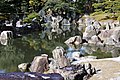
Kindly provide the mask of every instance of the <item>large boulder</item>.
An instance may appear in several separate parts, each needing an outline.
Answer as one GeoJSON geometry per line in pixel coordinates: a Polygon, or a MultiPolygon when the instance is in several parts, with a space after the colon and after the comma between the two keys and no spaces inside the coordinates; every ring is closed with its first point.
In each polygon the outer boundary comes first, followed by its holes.
{"type": "Polygon", "coordinates": [[[75,37],[71,37],[63,43],[66,43],[64,44],[70,45],[68,44],[80,45],[81,42],[82,44],[82,40],[81,36],[73,36],[75,37]]]}
{"type": "Polygon", "coordinates": [[[56,61],[58,69],[59,68],[61,68],[69,65],[70,64],[68,59],[67,59],[65,55],[65,51],[63,47],[59,46],[58,46],[52,51],[53,57],[56,61]]]}
{"type": "Polygon", "coordinates": [[[48,70],[48,64],[49,66],[48,61],[48,55],[44,54],[40,55],[42,56],[38,56],[34,57],[34,58],[29,69],[31,72],[36,72],[43,73],[48,70]]]}

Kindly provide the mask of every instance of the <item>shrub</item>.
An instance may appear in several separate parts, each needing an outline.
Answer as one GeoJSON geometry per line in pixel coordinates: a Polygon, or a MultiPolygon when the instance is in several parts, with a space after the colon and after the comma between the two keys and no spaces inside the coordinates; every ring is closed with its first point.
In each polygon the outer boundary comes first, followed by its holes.
{"type": "Polygon", "coordinates": [[[37,14],[39,13],[34,12],[32,13],[31,13],[22,21],[27,22],[31,22],[33,18],[40,16],[37,14]]]}

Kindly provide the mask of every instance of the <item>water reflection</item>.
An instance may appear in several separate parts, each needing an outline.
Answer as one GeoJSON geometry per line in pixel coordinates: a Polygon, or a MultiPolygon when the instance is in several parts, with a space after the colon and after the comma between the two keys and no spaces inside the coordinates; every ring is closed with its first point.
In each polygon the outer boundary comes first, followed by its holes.
{"type": "Polygon", "coordinates": [[[7,41],[2,41],[0,47],[0,71],[7,72],[11,72],[18,71],[18,67],[17,69],[18,64],[25,62],[31,62],[34,57],[38,55],[41,55],[41,53],[47,53],[51,58],[52,50],[57,46],[61,46],[65,48],[68,54],[66,54],[70,57],[73,52],[80,52],[80,54],[85,55],[93,55],[98,57],[98,58],[115,57],[120,56],[120,49],[113,46],[108,46],[102,47],[104,46],[87,45],[80,45],[74,46],[76,45],[70,45],[68,48],[68,46],[64,44],[64,41],[68,39],[69,36],[65,38],[65,36],[63,39],[62,35],[60,38],[56,38],[51,40],[49,40],[46,38],[42,39],[40,38],[41,36],[37,34],[39,33],[34,33],[29,35],[28,35],[21,38],[9,40],[7,41]]]}
{"type": "Polygon", "coordinates": [[[89,45],[81,45],[77,46],[77,47],[73,45],[69,45],[67,50],[68,54],[67,52],[67,57],[70,58],[73,56],[71,55],[75,53],[73,52],[80,52],[80,56],[85,56],[87,55],[90,56],[88,55],[93,56],[97,56],[97,58],[107,58],[116,57],[120,56],[120,48],[118,48],[114,46],[103,46],[89,45]]]}
{"type": "Polygon", "coordinates": [[[6,39],[1,39],[0,43],[3,45],[7,45],[8,44],[8,40],[6,39]]]}
{"type": "Polygon", "coordinates": [[[5,73],[5,70],[0,70],[0,73],[5,73]]]}

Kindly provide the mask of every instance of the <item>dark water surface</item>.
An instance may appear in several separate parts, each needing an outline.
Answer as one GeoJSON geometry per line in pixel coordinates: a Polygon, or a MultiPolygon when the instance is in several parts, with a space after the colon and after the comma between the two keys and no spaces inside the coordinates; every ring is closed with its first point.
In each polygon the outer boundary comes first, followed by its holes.
{"type": "MultiPolygon", "coordinates": [[[[20,63],[29,62],[31,62],[35,56],[40,55],[43,53],[47,53],[51,58],[52,50],[57,46],[61,46],[66,49],[67,52],[71,54],[72,54],[72,52],[76,51],[80,51],[82,54],[87,55],[88,55],[89,52],[89,55],[93,55],[98,57],[98,58],[115,57],[119,56],[120,54],[120,49],[113,46],[100,47],[98,46],[84,46],[80,45],[80,46],[76,48],[78,49],[74,49],[70,47],[68,47],[65,43],[64,45],[64,41],[68,39],[68,37],[69,37],[71,36],[66,37],[62,36],[61,37],[57,39],[55,38],[51,40],[46,39],[48,38],[41,39],[40,33],[38,36],[38,33],[34,33],[32,34],[31,34],[24,36],[21,38],[13,39],[9,41],[7,41],[7,45],[5,44],[3,45],[3,42],[1,42],[2,44],[0,44],[0,73],[8,72],[12,72],[19,71],[17,67],[20,63]]],[[[5,43],[5,40],[4,42],[5,43]]]]}

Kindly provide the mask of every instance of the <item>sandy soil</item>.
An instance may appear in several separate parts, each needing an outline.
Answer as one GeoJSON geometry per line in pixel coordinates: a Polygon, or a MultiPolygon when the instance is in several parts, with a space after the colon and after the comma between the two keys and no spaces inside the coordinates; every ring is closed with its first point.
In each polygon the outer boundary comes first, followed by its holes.
{"type": "Polygon", "coordinates": [[[95,66],[96,69],[100,69],[100,71],[96,74],[92,76],[89,80],[116,80],[120,80],[120,62],[115,61],[111,60],[99,60],[95,61],[90,61],[90,62],[94,68],[95,66]],[[119,79],[118,78],[119,76],[119,79]]]}

